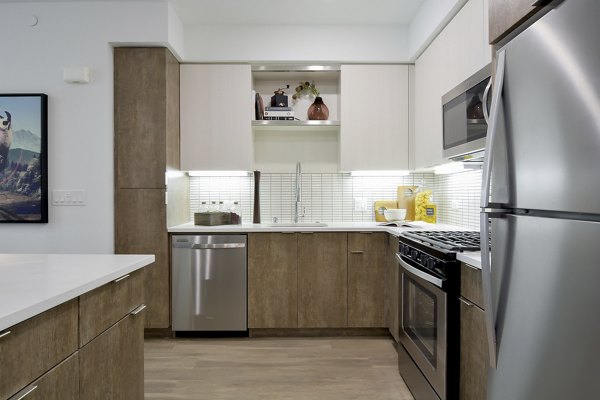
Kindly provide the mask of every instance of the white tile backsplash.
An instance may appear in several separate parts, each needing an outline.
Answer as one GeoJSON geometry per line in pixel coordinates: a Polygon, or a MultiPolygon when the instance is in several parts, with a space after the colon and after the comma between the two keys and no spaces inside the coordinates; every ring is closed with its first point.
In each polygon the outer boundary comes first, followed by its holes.
{"type": "MultiPolygon", "coordinates": [[[[438,206],[438,222],[478,229],[479,213],[479,196],[481,181],[481,171],[467,171],[461,173],[446,175],[436,175],[428,173],[416,173],[408,176],[384,177],[352,177],[348,174],[322,173],[302,173],[301,211],[305,212],[300,221],[316,221],[363,222],[374,221],[373,203],[377,200],[395,200],[397,196],[397,187],[403,185],[424,186],[433,190],[433,200],[438,206]],[[354,198],[365,199],[367,206],[366,211],[354,211],[354,198]]],[[[237,201],[241,203],[243,222],[252,223],[254,181],[252,176],[246,177],[190,177],[190,219],[193,219],[193,213],[198,211],[201,202],[237,201]]],[[[295,174],[275,173],[261,173],[260,189],[261,222],[271,222],[275,216],[281,222],[291,222],[293,218],[295,195],[295,174]]]]}

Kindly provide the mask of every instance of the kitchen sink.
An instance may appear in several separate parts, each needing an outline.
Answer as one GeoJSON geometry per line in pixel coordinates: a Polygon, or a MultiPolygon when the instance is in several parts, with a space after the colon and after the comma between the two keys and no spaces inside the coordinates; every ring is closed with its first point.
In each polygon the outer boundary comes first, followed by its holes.
{"type": "Polygon", "coordinates": [[[327,227],[327,223],[317,222],[301,222],[297,223],[270,223],[266,224],[266,226],[271,227],[327,227]]]}

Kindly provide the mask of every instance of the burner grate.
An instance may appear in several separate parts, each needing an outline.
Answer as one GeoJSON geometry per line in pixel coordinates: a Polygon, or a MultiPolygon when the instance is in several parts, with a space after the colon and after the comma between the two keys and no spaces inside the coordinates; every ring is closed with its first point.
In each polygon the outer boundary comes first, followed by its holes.
{"type": "Polygon", "coordinates": [[[476,251],[480,249],[480,233],[476,231],[426,231],[422,232],[404,232],[403,235],[429,244],[446,250],[455,251],[476,251]]]}

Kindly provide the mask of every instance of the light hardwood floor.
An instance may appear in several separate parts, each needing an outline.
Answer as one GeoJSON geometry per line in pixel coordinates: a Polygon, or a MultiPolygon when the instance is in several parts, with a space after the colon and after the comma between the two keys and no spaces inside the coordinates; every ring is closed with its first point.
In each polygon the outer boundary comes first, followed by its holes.
{"type": "Polygon", "coordinates": [[[397,357],[390,338],[303,338],[245,339],[147,339],[145,343],[145,381],[146,399],[173,399],[216,400],[225,399],[248,400],[308,400],[329,399],[402,400],[414,400],[397,370],[397,357]]]}

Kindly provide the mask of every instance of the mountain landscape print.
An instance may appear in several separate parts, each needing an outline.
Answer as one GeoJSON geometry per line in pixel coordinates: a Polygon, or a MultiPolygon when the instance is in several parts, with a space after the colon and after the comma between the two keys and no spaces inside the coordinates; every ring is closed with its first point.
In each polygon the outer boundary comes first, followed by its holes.
{"type": "Polygon", "coordinates": [[[48,222],[47,207],[47,96],[43,94],[0,94],[0,222],[16,223],[21,222],[48,222]]]}

